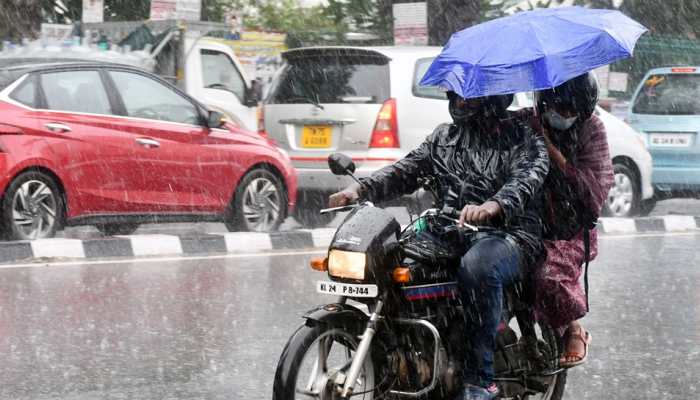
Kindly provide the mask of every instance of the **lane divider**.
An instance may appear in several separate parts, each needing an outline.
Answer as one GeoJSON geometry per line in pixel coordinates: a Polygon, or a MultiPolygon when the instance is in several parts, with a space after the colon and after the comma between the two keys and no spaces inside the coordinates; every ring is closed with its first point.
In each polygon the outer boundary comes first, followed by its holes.
{"type": "MultiPolygon", "coordinates": [[[[44,239],[32,241],[0,242],[0,263],[11,263],[21,261],[30,262],[34,259],[86,259],[120,257],[167,256],[226,253],[239,254],[263,253],[268,251],[323,249],[329,245],[335,233],[335,227],[310,230],[299,230],[268,233],[220,233],[185,235],[150,234],[89,239],[44,239]]],[[[604,235],[623,235],[662,232],[700,232],[700,217],[669,215],[670,216],[631,219],[615,218],[601,218],[598,225],[599,232],[604,235]]]]}

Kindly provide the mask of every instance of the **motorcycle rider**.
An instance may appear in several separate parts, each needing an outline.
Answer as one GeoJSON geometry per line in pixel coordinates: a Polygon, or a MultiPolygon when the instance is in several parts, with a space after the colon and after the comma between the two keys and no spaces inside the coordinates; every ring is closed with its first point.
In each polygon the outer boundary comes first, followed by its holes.
{"type": "Polygon", "coordinates": [[[578,321],[588,312],[587,294],[579,283],[583,265],[597,256],[597,231],[592,227],[600,213],[614,179],[613,168],[609,152],[605,127],[594,112],[598,99],[598,87],[593,73],[585,73],[554,88],[535,93],[537,115],[531,110],[524,110],[524,116],[532,121],[533,128],[543,133],[551,161],[550,171],[545,182],[544,244],[547,255],[545,262],[534,270],[531,276],[534,296],[534,307],[538,320],[545,321],[565,338],[565,352],[558,363],[563,367],[573,367],[586,361],[591,337],[578,321]]]}
{"type": "Polygon", "coordinates": [[[501,318],[503,299],[503,288],[519,281],[542,252],[539,206],[541,198],[539,192],[549,169],[549,161],[544,139],[534,134],[527,123],[510,117],[507,108],[513,100],[513,95],[493,96],[466,100],[451,91],[447,93],[453,124],[440,124],[419,147],[400,160],[375,172],[369,177],[361,179],[363,185],[355,184],[330,196],[329,207],[339,207],[355,201],[362,195],[374,201],[382,201],[412,193],[418,189],[418,178],[431,176],[438,184],[438,191],[442,204],[461,209],[460,223],[492,224],[500,229],[495,232],[478,234],[471,242],[458,267],[458,277],[466,321],[465,339],[468,343],[463,376],[465,386],[458,399],[491,399],[497,396],[498,390],[494,382],[493,356],[498,325],[501,318]]]}

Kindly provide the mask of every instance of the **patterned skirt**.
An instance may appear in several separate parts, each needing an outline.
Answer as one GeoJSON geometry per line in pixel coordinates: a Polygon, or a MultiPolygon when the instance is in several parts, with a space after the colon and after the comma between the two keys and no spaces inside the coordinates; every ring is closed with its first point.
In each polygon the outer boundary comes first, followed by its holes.
{"type": "MultiPolygon", "coordinates": [[[[545,262],[535,268],[533,277],[534,303],[535,314],[537,319],[546,322],[553,328],[563,334],[568,324],[585,316],[587,311],[585,290],[580,280],[584,266],[585,258],[583,234],[582,233],[567,241],[544,241],[546,256],[545,262]]],[[[595,229],[590,232],[591,249],[590,260],[594,259],[597,255],[597,233],[595,229]]]]}

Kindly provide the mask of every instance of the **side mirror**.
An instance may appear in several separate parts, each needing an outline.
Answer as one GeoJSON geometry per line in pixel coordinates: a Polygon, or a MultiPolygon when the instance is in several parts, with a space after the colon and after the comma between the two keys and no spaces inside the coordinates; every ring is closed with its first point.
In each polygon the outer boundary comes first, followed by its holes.
{"type": "Polygon", "coordinates": [[[224,115],[222,113],[215,111],[210,111],[207,117],[207,119],[206,123],[207,127],[211,129],[218,128],[222,127],[224,123],[223,119],[224,115]]]}
{"type": "Polygon", "coordinates": [[[338,175],[352,175],[355,171],[356,167],[354,163],[351,158],[346,155],[339,153],[333,153],[328,158],[328,163],[329,167],[333,174],[338,175]]]}
{"type": "Polygon", "coordinates": [[[245,92],[245,97],[243,102],[246,107],[253,107],[257,106],[259,101],[261,100],[262,94],[262,87],[259,81],[253,80],[250,85],[250,87],[246,87],[245,92]]]}

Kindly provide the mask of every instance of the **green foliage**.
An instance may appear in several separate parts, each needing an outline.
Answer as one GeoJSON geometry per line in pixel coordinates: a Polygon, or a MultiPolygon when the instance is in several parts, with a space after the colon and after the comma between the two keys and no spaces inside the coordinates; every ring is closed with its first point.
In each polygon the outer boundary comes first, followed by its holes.
{"type": "Polygon", "coordinates": [[[638,0],[625,0],[621,6],[621,10],[647,27],[653,34],[672,35],[682,36],[688,38],[697,38],[700,34],[700,3],[694,0],[690,1],[684,0],[666,0],[662,3],[638,0]]]}
{"type": "Polygon", "coordinates": [[[332,22],[325,16],[321,7],[301,8],[296,0],[279,0],[265,4],[260,7],[257,22],[259,28],[269,30],[285,32],[293,31],[303,29],[321,29],[333,26],[332,22]]]}
{"type": "Polygon", "coordinates": [[[348,31],[352,30],[356,31],[372,33],[382,38],[392,38],[393,23],[391,13],[393,3],[389,0],[328,0],[328,5],[323,12],[332,19],[336,27],[343,31],[348,31]]]}
{"type": "Polygon", "coordinates": [[[223,22],[225,13],[227,10],[228,6],[227,2],[224,2],[220,0],[202,0],[201,11],[201,18],[206,21],[223,22]]]}
{"type": "Polygon", "coordinates": [[[128,21],[143,20],[148,18],[150,13],[150,0],[104,0],[104,17],[105,21],[128,21]]]}
{"type": "MultiPolygon", "coordinates": [[[[122,21],[143,20],[148,18],[150,11],[150,0],[142,0],[137,1],[131,0],[104,0],[104,17],[105,21],[122,21]]],[[[82,16],[82,0],[61,0],[65,7],[62,13],[57,11],[58,6],[55,0],[41,0],[41,5],[44,22],[66,23],[80,21],[82,16]]]]}
{"type": "Polygon", "coordinates": [[[0,40],[5,40],[16,41],[24,37],[30,37],[37,33],[39,27],[38,23],[41,17],[41,0],[3,0],[0,10],[0,40]]]}
{"type": "Polygon", "coordinates": [[[77,21],[81,19],[82,9],[82,0],[66,0],[61,2],[65,5],[64,9],[56,4],[55,0],[40,0],[41,6],[41,12],[44,16],[44,22],[64,23],[77,21]]]}
{"type": "Polygon", "coordinates": [[[246,28],[251,28],[287,32],[289,37],[288,43],[290,47],[318,44],[342,44],[347,42],[346,37],[347,32],[361,32],[376,35],[375,43],[391,43],[393,35],[393,23],[391,17],[391,0],[328,0],[325,7],[321,6],[301,8],[295,0],[278,0],[259,3],[255,9],[248,8],[245,19],[246,28]]]}
{"type": "Polygon", "coordinates": [[[643,0],[577,0],[577,4],[598,8],[618,9],[648,28],[649,32],[641,37],[637,44],[633,58],[616,63],[611,66],[612,71],[629,72],[628,93],[613,93],[614,96],[625,97],[631,96],[633,90],[649,69],[666,66],[687,65],[700,65],[700,45],[696,38],[700,36],[700,3],[695,0],[666,0],[662,2],[643,0]]]}

